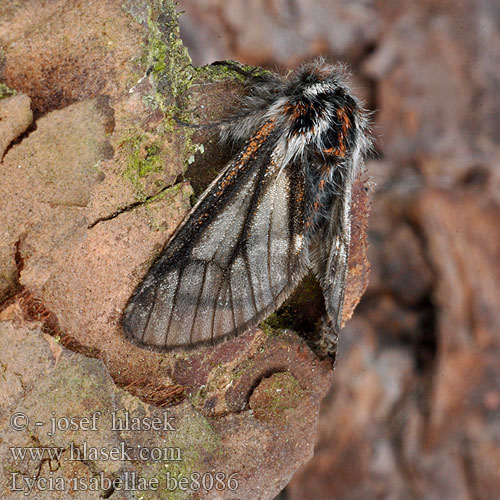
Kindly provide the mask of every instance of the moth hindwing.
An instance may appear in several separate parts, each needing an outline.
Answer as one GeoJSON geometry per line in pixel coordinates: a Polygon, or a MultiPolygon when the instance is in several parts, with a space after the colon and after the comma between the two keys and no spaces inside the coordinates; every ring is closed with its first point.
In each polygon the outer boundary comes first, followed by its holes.
{"type": "Polygon", "coordinates": [[[340,68],[319,63],[304,65],[288,79],[275,75],[249,76],[247,94],[238,113],[222,123],[222,138],[239,146],[233,158],[203,194],[184,222],[173,235],[131,298],[124,313],[123,325],[126,335],[136,343],[162,350],[182,348],[221,341],[253,327],[278,308],[310,269],[314,272],[321,286],[331,326],[331,339],[323,339],[326,352],[333,351],[333,340],[340,331],[350,238],[350,210],[351,188],[356,170],[368,145],[366,137],[366,119],[361,107],[346,85],[340,68]]]}

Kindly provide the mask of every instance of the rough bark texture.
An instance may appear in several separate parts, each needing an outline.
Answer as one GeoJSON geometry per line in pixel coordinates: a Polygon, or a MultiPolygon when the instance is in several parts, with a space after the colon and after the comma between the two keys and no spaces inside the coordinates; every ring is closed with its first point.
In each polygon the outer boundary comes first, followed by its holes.
{"type": "Polygon", "coordinates": [[[292,65],[312,55],[321,54],[349,62],[365,93],[369,108],[374,110],[373,130],[379,155],[367,168],[376,185],[369,231],[369,259],[372,265],[369,288],[344,332],[332,389],[322,405],[315,456],[295,477],[280,498],[288,500],[346,499],[498,499],[500,487],[500,265],[499,149],[500,125],[500,4],[497,0],[445,2],[441,0],[426,0],[422,2],[309,0],[281,2],[207,0],[186,3],[187,14],[181,20],[181,29],[196,63],[231,57],[256,64],[292,65]]]}
{"type": "MultiPolygon", "coordinates": [[[[319,406],[332,381],[331,363],[317,359],[303,339],[291,331],[265,326],[219,346],[178,354],[160,354],[137,348],[124,340],[119,321],[126,302],[166,241],[188,211],[193,188],[199,193],[228,157],[219,149],[214,132],[198,132],[178,124],[175,117],[202,124],[222,117],[241,88],[236,75],[221,68],[193,68],[178,35],[177,14],[168,0],[79,2],[63,0],[5,1],[0,6],[0,229],[0,362],[2,403],[0,413],[1,498],[20,498],[29,488],[23,477],[34,479],[33,498],[101,498],[102,488],[87,490],[93,478],[123,478],[128,470],[147,480],[158,478],[157,490],[125,491],[117,484],[105,492],[106,498],[272,498],[285,486],[296,469],[312,457],[319,406]],[[175,430],[151,431],[111,430],[112,416],[161,417],[167,407],[175,430]],[[169,479],[189,478],[192,473],[210,473],[215,485],[207,491],[168,491],[169,479]],[[88,456],[82,461],[70,461],[72,449],[120,447],[130,447],[131,460],[88,456]],[[96,411],[101,413],[96,429],[62,429],[51,436],[50,418],[88,418],[96,411]],[[11,449],[61,447],[60,458],[39,457],[20,459],[11,449]],[[141,459],[139,449],[165,449],[168,457],[141,459]],[[15,430],[10,419],[16,411],[28,417],[26,428],[15,430]],[[228,477],[237,472],[238,488],[230,489],[228,477]],[[217,483],[215,473],[225,473],[223,483],[217,483]],[[182,179],[188,165],[190,182],[182,179]],[[179,447],[180,460],[170,459],[179,447]]],[[[349,317],[366,287],[368,270],[365,236],[368,202],[363,178],[359,178],[354,203],[355,233],[345,318],[349,317]]],[[[310,302],[309,326],[322,315],[317,299],[310,302]]],[[[288,307],[298,309],[309,289],[306,285],[288,307]]],[[[279,313],[272,324],[281,324],[279,313]]]]}

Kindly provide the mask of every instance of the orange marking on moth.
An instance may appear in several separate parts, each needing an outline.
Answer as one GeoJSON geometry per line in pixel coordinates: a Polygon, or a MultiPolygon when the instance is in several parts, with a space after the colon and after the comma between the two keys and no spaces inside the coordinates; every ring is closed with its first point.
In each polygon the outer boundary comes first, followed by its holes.
{"type": "Polygon", "coordinates": [[[286,114],[292,114],[295,108],[296,107],[289,102],[288,102],[284,105],[283,110],[286,114]]]}
{"type": "Polygon", "coordinates": [[[341,129],[338,136],[338,147],[332,147],[322,150],[324,154],[330,155],[334,155],[342,157],[345,157],[347,150],[346,141],[348,132],[351,127],[351,123],[348,115],[345,108],[339,108],[336,113],[341,123],[341,129]]]}
{"type": "Polygon", "coordinates": [[[275,127],[274,118],[265,123],[250,139],[246,148],[240,155],[239,159],[229,171],[225,179],[221,181],[217,195],[220,196],[226,187],[234,181],[238,172],[244,167],[262,145],[275,127]]]}
{"type": "Polygon", "coordinates": [[[342,123],[341,132],[339,136],[339,144],[340,156],[345,156],[346,152],[346,146],[345,142],[347,138],[348,131],[351,125],[350,120],[345,108],[339,108],[337,111],[337,115],[341,122],[342,123]]]}
{"type": "Polygon", "coordinates": [[[299,204],[303,201],[304,197],[304,189],[301,187],[300,187],[296,195],[296,199],[299,204]]]}
{"type": "Polygon", "coordinates": [[[321,190],[323,190],[325,186],[325,182],[326,183],[324,179],[321,179],[318,185],[318,188],[321,190]]]}
{"type": "Polygon", "coordinates": [[[284,106],[283,110],[289,117],[291,121],[298,119],[309,111],[310,106],[304,103],[300,102],[296,104],[292,104],[288,101],[284,106]]]}

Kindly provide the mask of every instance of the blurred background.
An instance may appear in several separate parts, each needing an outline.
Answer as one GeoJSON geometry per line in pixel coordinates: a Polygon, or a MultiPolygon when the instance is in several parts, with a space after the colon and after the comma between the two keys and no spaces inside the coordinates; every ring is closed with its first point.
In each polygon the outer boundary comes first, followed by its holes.
{"type": "Polygon", "coordinates": [[[366,162],[374,185],[369,230],[369,257],[372,267],[369,288],[344,331],[332,389],[324,401],[318,427],[315,457],[299,472],[280,495],[279,500],[430,499],[476,500],[500,498],[500,173],[500,2],[496,0],[419,1],[325,0],[179,0],[181,35],[196,66],[227,59],[283,71],[320,55],[331,61],[343,61],[351,67],[353,87],[373,113],[373,131],[376,154],[366,162]]]}

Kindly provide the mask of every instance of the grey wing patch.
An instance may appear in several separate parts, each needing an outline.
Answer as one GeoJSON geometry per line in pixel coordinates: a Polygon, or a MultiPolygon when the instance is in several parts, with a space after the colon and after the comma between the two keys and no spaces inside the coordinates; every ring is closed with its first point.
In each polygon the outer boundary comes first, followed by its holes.
{"type": "Polygon", "coordinates": [[[350,205],[351,193],[350,184],[346,185],[346,192],[335,198],[332,204],[330,222],[316,237],[312,245],[314,271],[320,283],[325,300],[326,310],[334,330],[334,334],[338,335],[341,329],[346,280],[347,276],[350,240],[350,205]]]}
{"type": "Polygon", "coordinates": [[[168,251],[168,247],[175,242],[175,237],[168,245],[127,306],[123,324],[127,335],[139,343],[163,350],[214,342],[236,335],[256,325],[281,304],[305,272],[305,250],[293,253],[293,262],[290,262],[291,237],[289,224],[290,210],[290,179],[286,168],[278,175],[274,172],[267,175],[261,170],[254,168],[238,187],[238,191],[202,229],[183,256],[168,251]],[[163,267],[162,273],[154,269],[163,267]],[[163,255],[169,256],[162,262],[163,255]]]}

